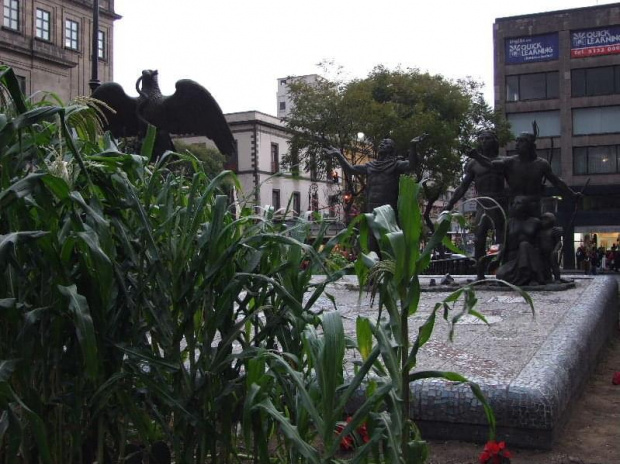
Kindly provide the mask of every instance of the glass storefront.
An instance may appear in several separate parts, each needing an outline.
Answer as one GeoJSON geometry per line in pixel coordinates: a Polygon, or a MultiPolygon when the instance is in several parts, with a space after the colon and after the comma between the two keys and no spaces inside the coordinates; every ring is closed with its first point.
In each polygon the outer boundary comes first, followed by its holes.
{"type": "Polygon", "coordinates": [[[575,249],[588,243],[590,243],[598,248],[602,246],[605,250],[609,250],[614,244],[618,246],[620,239],[620,226],[595,226],[593,227],[575,227],[574,239],[575,249]]]}

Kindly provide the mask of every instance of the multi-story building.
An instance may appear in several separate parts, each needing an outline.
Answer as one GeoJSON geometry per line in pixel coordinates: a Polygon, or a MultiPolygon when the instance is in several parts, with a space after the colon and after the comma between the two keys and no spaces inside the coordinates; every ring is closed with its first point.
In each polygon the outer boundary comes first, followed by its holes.
{"type": "Polygon", "coordinates": [[[321,179],[297,166],[288,166],[283,163],[289,148],[290,133],[279,118],[256,111],[226,114],[226,118],[237,144],[237,158],[228,164],[238,175],[244,191],[250,202],[259,207],[272,206],[276,211],[288,208],[298,214],[302,214],[308,211],[318,212],[324,217],[337,222],[341,222],[341,212],[340,207],[342,194],[339,183],[335,183],[332,179],[321,179]]]}
{"type": "Polygon", "coordinates": [[[321,79],[321,76],[314,74],[309,75],[299,76],[290,76],[278,79],[277,102],[277,116],[280,118],[285,118],[291,111],[293,104],[290,94],[289,88],[289,84],[293,82],[300,83],[304,83],[309,85],[313,85],[321,79]]]}
{"type": "MultiPolygon", "coordinates": [[[[77,96],[90,94],[89,83],[91,79],[93,16],[93,0],[1,0],[3,8],[3,20],[0,32],[0,64],[10,65],[18,77],[23,92],[28,95],[41,91],[50,91],[56,93],[65,102],[77,96]]],[[[115,20],[121,17],[114,12],[114,0],[99,0],[99,19],[97,53],[98,57],[98,77],[101,82],[113,81],[113,25],[115,20]]]]}
{"type": "MultiPolygon", "coordinates": [[[[596,234],[599,246],[609,248],[620,239],[620,3],[496,19],[494,26],[494,72],[495,108],[503,112],[511,124],[515,135],[521,132],[532,132],[532,121],[536,121],[539,131],[537,142],[538,154],[550,160],[554,171],[562,177],[573,190],[584,193],[585,197],[577,204],[566,198],[546,206],[555,209],[559,222],[564,228],[564,264],[568,269],[575,263],[575,249],[586,237],[596,234]]],[[[550,186],[547,192],[551,196],[560,194],[550,186]]],[[[514,142],[507,147],[509,154],[514,148],[514,142]]]]}

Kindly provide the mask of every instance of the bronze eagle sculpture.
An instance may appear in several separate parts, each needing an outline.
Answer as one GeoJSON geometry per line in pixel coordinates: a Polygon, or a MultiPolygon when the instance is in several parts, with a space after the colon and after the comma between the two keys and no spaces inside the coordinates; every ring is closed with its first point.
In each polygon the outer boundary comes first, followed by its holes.
{"type": "Polygon", "coordinates": [[[167,150],[175,150],[169,134],[206,136],[213,141],[220,152],[231,157],[235,151],[235,142],[230,129],[218,104],[209,92],[194,80],[184,79],[177,81],[175,93],[169,96],[162,95],[158,82],[158,72],[154,70],[144,70],[135,84],[139,97],[129,97],[120,84],[113,82],[103,84],[93,91],[92,97],[103,102],[114,111],[102,107],[105,117],[104,128],[118,138],[129,137],[137,137],[141,139],[145,136],[148,124],[157,128],[157,136],[152,158],[157,159],[167,150]]]}

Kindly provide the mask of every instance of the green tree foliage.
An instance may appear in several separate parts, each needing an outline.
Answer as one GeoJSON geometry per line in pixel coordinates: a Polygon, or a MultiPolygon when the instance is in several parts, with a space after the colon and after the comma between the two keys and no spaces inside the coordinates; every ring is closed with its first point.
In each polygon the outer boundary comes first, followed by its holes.
{"type": "Polygon", "coordinates": [[[209,178],[213,178],[223,171],[226,157],[217,150],[217,149],[209,147],[203,144],[189,143],[179,140],[175,140],[174,143],[177,152],[182,153],[188,151],[201,161],[203,169],[209,178]]]}
{"type": "Polygon", "coordinates": [[[430,134],[419,150],[419,164],[416,170],[417,178],[429,177],[444,188],[455,183],[462,170],[462,156],[473,146],[479,130],[495,126],[503,141],[509,137],[508,125],[485,102],[481,92],[481,84],[471,79],[454,81],[414,69],[389,70],[381,65],[372,70],[366,78],[345,82],[339,79],[319,81],[316,85],[294,82],[289,85],[294,107],[286,122],[295,133],[291,142],[290,158],[300,162],[305,168],[314,167],[320,171],[331,168],[320,151],[326,143],[340,148],[354,164],[367,155],[375,156],[380,140],[388,136],[395,140],[398,152],[404,155],[412,138],[422,133],[430,134]],[[360,140],[359,133],[364,133],[364,139],[360,140]]]}

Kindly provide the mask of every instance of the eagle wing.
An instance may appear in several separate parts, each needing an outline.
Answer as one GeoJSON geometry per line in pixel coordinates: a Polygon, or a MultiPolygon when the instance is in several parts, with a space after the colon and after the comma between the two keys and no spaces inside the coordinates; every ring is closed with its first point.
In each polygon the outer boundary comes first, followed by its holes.
{"type": "Polygon", "coordinates": [[[127,95],[118,83],[112,82],[100,85],[93,93],[92,97],[107,104],[113,111],[105,107],[101,107],[107,121],[104,121],[104,128],[111,131],[116,138],[124,137],[139,136],[141,125],[136,112],[138,103],[138,99],[127,95]]]}
{"type": "Polygon", "coordinates": [[[185,134],[204,135],[213,141],[221,153],[228,155],[233,155],[235,148],[234,138],[219,105],[207,90],[195,81],[188,79],[181,79],[176,84],[176,92],[172,95],[164,98],[161,106],[161,110],[156,117],[157,121],[152,121],[155,125],[173,134],[185,134]]]}

